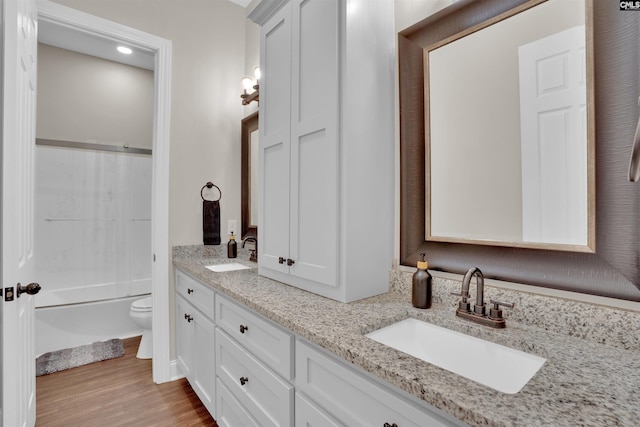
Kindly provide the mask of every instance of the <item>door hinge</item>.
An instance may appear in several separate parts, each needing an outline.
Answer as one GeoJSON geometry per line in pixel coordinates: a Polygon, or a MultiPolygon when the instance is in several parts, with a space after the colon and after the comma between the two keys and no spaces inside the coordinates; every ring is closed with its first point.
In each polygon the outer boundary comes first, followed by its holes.
{"type": "Polygon", "coordinates": [[[13,301],[14,299],[14,287],[8,287],[4,289],[4,298],[6,302],[13,301]]]}

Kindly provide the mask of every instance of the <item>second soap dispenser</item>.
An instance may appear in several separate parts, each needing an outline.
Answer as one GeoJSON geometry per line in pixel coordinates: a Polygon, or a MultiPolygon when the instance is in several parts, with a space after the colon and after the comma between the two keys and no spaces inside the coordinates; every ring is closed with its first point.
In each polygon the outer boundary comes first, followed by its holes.
{"type": "Polygon", "coordinates": [[[418,261],[417,265],[417,269],[412,278],[412,305],[417,308],[426,309],[430,308],[432,303],[432,277],[427,270],[429,265],[425,259],[425,254],[421,253],[421,261],[418,261]]]}

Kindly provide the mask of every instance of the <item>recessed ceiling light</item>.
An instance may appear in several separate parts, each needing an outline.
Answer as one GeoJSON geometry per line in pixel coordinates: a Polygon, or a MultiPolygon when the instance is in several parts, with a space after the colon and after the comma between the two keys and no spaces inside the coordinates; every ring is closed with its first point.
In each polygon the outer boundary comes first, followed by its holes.
{"type": "Polygon", "coordinates": [[[132,53],[132,49],[129,48],[124,46],[118,46],[117,49],[120,53],[127,54],[127,55],[132,53]]]}

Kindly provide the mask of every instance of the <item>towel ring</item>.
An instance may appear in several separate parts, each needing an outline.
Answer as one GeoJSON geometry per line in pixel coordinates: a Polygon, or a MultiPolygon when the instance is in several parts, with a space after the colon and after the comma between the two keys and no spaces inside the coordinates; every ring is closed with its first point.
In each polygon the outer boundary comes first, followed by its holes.
{"type": "Polygon", "coordinates": [[[201,197],[204,202],[206,200],[203,194],[205,187],[210,189],[210,188],[214,187],[218,190],[220,194],[218,199],[214,201],[219,201],[221,198],[222,194],[220,188],[211,182],[208,182],[202,187],[201,192],[201,197]]]}

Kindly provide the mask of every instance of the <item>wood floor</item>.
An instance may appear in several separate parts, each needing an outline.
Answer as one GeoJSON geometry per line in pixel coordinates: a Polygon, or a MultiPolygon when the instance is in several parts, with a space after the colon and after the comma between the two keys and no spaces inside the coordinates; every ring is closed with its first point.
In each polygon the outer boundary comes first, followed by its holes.
{"type": "Polygon", "coordinates": [[[125,356],[39,377],[36,378],[37,408],[36,427],[49,427],[62,426],[66,427],[123,426],[133,427],[162,426],[218,426],[215,422],[185,379],[157,385],[153,382],[151,360],[140,360],[135,357],[140,337],[124,340],[125,356]]]}

